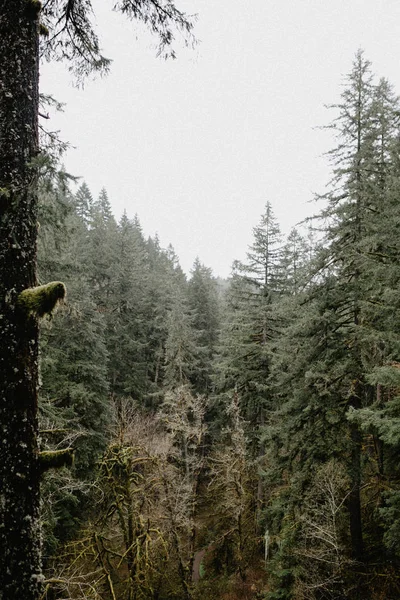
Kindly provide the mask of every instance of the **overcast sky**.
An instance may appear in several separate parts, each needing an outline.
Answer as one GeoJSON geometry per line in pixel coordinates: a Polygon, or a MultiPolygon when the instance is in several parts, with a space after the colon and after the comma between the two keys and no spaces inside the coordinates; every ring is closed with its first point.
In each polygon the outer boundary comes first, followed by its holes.
{"type": "Polygon", "coordinates": [[[228,276],[233,259],[243,259],[266,201],[271,202],[282,228],[286,233],[299,220],[319,209],[310,202],[316,192],[323,192],[330,175],[324,154],[332,145],[329,132],[316,128],[330,122],[332,114],[323,106],[338,101],[344,74],[349,73],[356,50],[363,47],[376,75],[387,77],[400,93],[400,2],[396,0],[207,0],[181,0],[178,6],[187,12],[199,14],[195,32],[200,42],[194,50],[178,45],[176,61],[156,59],[155,41],[143,28],[106,8],[113,2],[93,0],[98,32],[104,54],[114,60],[108,77],[86,82],[84,90],[73,88],[71,75],[61,64],[45,65],[42,70],[41,89],[66,103],[65,113],[51,116],[50,127],[60,130],[62,137],[74,146],[64,158],[66,169],[86,181],[95,197],[105,186],[117,219],[125,208],[130,217],[138,214],[146,236],[158,232],[163,248],[172,243],[185,270],[189,272],[196,256],[217,275],[228,276]]]}

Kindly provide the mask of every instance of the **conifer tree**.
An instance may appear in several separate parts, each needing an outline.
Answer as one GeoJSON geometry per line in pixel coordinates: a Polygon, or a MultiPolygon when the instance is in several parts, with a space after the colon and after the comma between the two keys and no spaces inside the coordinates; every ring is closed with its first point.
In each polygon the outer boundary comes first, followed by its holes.
{"type": "Polygon", "coordinates": [[[279,226],[274,217],[271,205],[267,203],[265,211],[258,226],[254,230],[254,241],[249,250],[246,263],[235,262],[233,276],[227,298],[227,309],[221,333],[221,353],[218,379],[220,390],[237,390],[241,399],[243,415],[254,430],[265,421],[265,411],[273,406],[268,383],[270,356],[270,344],[279,330],[274,307],[274,303],[281,293],[283,288],[281,269],[281,236],[279,226]]]}
{"type": "MultiPolygon", "coordinates": [[[[338,146],[329,153],[335,170],[332,187],[325,197],[327,208],[320,214],[327,221],[325,247],[317,252],[316,275],[294,302],[292,316],[278,344],[274,359],[274,376],[277,384],[276,391],[281,405],[266,432],[266,443],[272,467],[270,477],[281,477],[289,487],[270,504],[267,520],[272,528],[277,514],[284,517],[277,529],[283,534],[285,520],[300,512],[303,495],[314,475],[317,465],[335,459],[345,467],[349,478],[347,503],[352,557],[359,561],[367,558],[363,539],[368,527],[369,541],[373,530],[374,543],[379,545],[379,536],[371,523],[371,516],[362,507],[369,502],[367,491],[374,476],[380,477],[384,465],[382,449],[388,438],[373,427],[379,422],[379,411],[383,409],[382,398],[390,369],[389,365],[398,355],[398,335],[392,319],[398,308],[390,291],[392,283],[398,282],[393,231],[389,222],[397,219],[398,203],[389,191],[395,173],[393,147],[398,132],[397,101],[384,81],[374,86],[369,63],[359,51],[347,81],[333,126],[338,136],[338,146]],[[372,476],[366,432],[374,436],[378,471],[372,476]]],[[[293,565],[293,545],[285,556],[286,566],[293,565]]],[[[365,598],[366,591],[359,587],[353,590],[354,597],[365,598]]],[[[280,581],[287,594],[289,584],[280,581]]]]}
{"type": "Polygon", "coordinates": [[[191,278],[188,285],[188,303],[192,318],[193,327],[196,333],[196,344],[198,348],[198,359],[196,369],[191,378],[194,388],[198,393],[209,394],[212,388],[212,362],[215,355],[219,331],[219,309],[216,282],[212,276],[211,270],[200,263],[198,257],[194,263],[191,273],[191,278]]]}
{"type": "Polygon", "coordinates": [[[54,547],[61,540],[70,535],[76,525],[85,516],[83,497],[80,491],[93,477],[93,469],[106,444],[106,425],[110,411],[108,393],[106,336],[104,315],[98,312],[92,296],[89,267],[85,261],[88,231],[86,220],[77,214],[75,197],[66,188],[63,194],[56,188],[53,194],[48,193],[40,202],[52,207],[47,209],[41,220],[38,257],[39,276],[45,280],[56,277],[66,282],[69,292],[65,303],[50,320],[42,323],[40,341],[41,349],[40,366],[41,372],[40,417],[41,451],[73,447],[75,456],[73,472],[67,477],[64,472],[46,477],[43,490],[47,500],[47,519],[52,521],[52,530],[47,526],[45,542],[47,546],[51,537],[54,547]],[[57,495],[57,503],[50,502],[49,498],[57,495]],[[56,221],[53,217],[53,213],[60,215],[56,221]]]}
{"type": "Polygon", "coordinates": [[[74,196],[75,200],[75,209],[77,214],[85,224],[88,227],[92,218],[94,201],[91,193],[86,183],[83,182],[74,196]]]}
{"type": "Polygon", "coordinates": [[[167,336],[165,344],[165,371],[164,384],[165,388],[171,390],[183,385],[190,384],[190,381],[197,369],[198,357],[198,352],[197,339],[193,324],[192,316],[190,315],[185,296],[177,291],[172,300],[172,304],[167,319],[167,336]]]}
{"type": "Polygon", "coordinates": [[[301,235],[298,229],[295,228],[291,230],[283,247],[282,256],[282,274],[284,290],[286,294],[298,295],[306,284],[306,276],[309,265],[308,261],[310,254],[309,246],[305,237],[301,235]]]}
{"type": "MultiPolygon", "coordinates": [[[[365,328],[362,301],[370,292],[368,277],[369,266],[365,251],[365,245],[370,235],[371,212],[376,209],[378,198],[375,192],[376,183],[383,174],[384,165],[379,156],[380,170],[376,160],[377,129],[374,122],[377,116],[370,64],[359,50],[356,56],[347,86],[342,94],[342,103],[337,106],[339,114],[334,123],[340,145],[329,153],[335,165],[335,188],[328,196],[328,213],[334,218],[326,233],[329,243],[328,256],[329,266],[333,271],[335,280],[333,284],[336,296],[333,307],[337,323],[335,327],[342,337],[346,353],[343,359],[345,378],[341,380],[343,385],[347,379],[347,389],[342,392],[348,407],[357,410],[369,402],[371,392],[365,378],[365,367],[363,359],[368,342],[364,335],[365,328]]],[[[350,427],[351,444],[349,466],[351,489],[349,500],[350,527],[353,556],[360,561],[363,555],[360,488],[361,484],[361,450],[362,438],[358,427],[354,422],[350,427]]]]}
{"type": "Polygon", "coordinates": [[[148,261],[146,245],[138,218],[131,222],[125,212],[120,220],[113,243],[114,251],[111,261],[110,293],[107,302],[108,309],[106,314],[107,328],[107,344],[110,355],[110,370],[111,392],[114,397],[130,396],[136,400],[142,400],[147,388],[146,357],[148,323],[146,311],[146,298],[148,291],[148,261]]]}

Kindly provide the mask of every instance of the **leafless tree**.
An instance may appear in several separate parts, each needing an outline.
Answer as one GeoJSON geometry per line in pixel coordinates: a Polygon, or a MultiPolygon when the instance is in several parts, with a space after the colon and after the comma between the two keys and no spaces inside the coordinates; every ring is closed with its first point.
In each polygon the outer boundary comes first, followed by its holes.
{"type": "Polygon", "coordinates": [[[337,460],[331,460],[316,471],[310,490],[301,508],[300,521],[300,535],[299,544],[296,551],[301,568],[301,574],[296,583],[296,600],[318,600],[322,599],[337,600],[348,597],[345,590],[345,572],[350,566],[351,561],[345,550],[348,518],[346,505],[349,495],[349,481],[344,468],[337,460]]]}
{"type": "Polygon", "coordinates": [[[225,563],[231,563],[231,567],[237,570],[244,581],[250,556],[254,551],[256,541],[255,522],[255,507],[253,494],[255,475],[255,466],[248,453],[248,442],[245,432],[245,424],[240,414],[238,394],[234,393],[227,408],[227,415],[231,424],[223,431],[223,442],[209,458],[210,471],[211,477],[209,487],[209,492],[213,499],[216,515],[216,526],[219,536],[215,543],[215,552],[225,553],[225,563]]]}

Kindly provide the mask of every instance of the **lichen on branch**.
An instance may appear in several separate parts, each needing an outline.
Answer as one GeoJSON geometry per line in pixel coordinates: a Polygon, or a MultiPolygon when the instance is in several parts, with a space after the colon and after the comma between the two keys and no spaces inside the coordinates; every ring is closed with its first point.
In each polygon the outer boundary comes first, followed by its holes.
{"type": "Polygon", "coordinates": [[[65,285],[61,282],[50,282],[50,283],[40,286],[23,290],[20,294],[17,300],[17,307],[29,316],[34,316],[41,318],[46,315],[51,315],[57,304],[66,297],[66,290],[65,285]]]}

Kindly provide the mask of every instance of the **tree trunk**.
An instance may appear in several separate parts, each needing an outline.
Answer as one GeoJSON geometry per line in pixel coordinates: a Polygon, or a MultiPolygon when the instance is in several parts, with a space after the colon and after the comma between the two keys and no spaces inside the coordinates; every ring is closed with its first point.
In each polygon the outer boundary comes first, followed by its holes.
{"type": "Polygon", "coordinates": [[[349,497],[350,532],[351,536],[352,554],[353,558],[358,561],[362,561],[363,557],[363,545],[362,522],[360,492],[361,482],[361,435],[357,425],[351,424],[351,440],[352,444],[350,473],[351,477],[351,489],[349,497]]]}
{"type": "Polygon", "coordinates": [[[41,585],[39,515],[39,478],[37,436],[38,330],[37,318],[19,309],[17,301],[19,294],[25,289],[36,285],[37,196],[36,191],[36,170],[32,162],[38,152],[37,118],[38,112],[38,26],[40,3],[36,0],[0,0],[0,436],[0,600],[37,600],[41,585]]]}
{"type": "MultiPolygon", "coordinates": [[[[352,556],[356,561],[363,561],[363,542],[362,519],[360,494],[361,484],[361,459],[362,437],[357,423],[350,423],[350,429],[351,451],[349,472],[351,484],[351,489],[349,497],[349,506],[350,528],[352,556]]],[[[353,383],[353,392],[349,405],[356,409],[361,408],[361,397],[362,387],[361,382],[357,381],[353,383]]]]}

